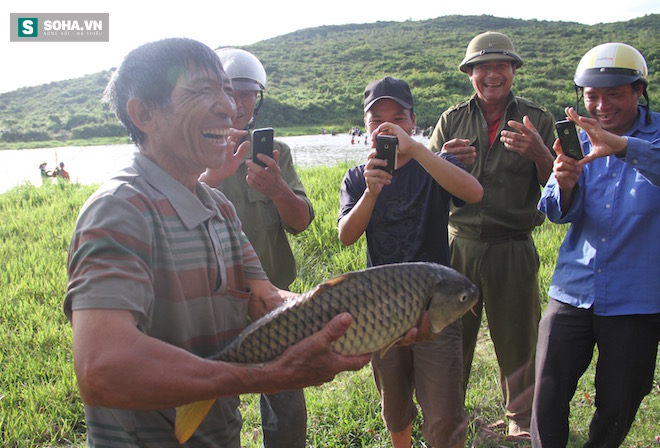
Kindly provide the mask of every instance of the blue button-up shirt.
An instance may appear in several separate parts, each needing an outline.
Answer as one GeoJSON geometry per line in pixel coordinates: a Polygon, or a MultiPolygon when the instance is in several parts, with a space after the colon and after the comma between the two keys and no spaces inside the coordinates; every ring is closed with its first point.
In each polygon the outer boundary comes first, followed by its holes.
{"type": "MultiPolygon", "coordinates": [[[[645,125],[646,108],[640,108],[640,114],[632,129],[625,134],[628,138],[628,146],[624,157],[611,156],[597,159],[585,165],[574,191],[571,205],[568,210],[561,210],[560,191],[554,175],[550,177],[539,202],[539,208],[553,223],[572,223],[559,250],[557,263],[549,291],[550,298],[580,308],[593,308],[595,314],[604,316],[660,313],[660,114],[652,112],[652,125],[645,125]]],[[[585,153],[591,151],[591,143],[583,130],[580,136],[585,153]]]]}

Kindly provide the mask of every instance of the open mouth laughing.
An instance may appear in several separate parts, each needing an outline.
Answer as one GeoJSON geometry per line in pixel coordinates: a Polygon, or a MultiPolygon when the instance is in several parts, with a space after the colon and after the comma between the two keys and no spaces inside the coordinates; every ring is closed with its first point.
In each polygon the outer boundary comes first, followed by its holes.
{"type": "Polygon", "coordinates": [[[500,82],[498,83],[484,83],[484,87],[492,89],[502,87],[504,84],[504,82],[500,82]]]}
{"type": "Polygon", "coordinates": [[[212,141],[213,143],[221,145],[226,143],[226,138],[230,133],[230,129],[211,128],[213,129],[203,129],[201,132],[202,136],[207,139],[212,141]]]}

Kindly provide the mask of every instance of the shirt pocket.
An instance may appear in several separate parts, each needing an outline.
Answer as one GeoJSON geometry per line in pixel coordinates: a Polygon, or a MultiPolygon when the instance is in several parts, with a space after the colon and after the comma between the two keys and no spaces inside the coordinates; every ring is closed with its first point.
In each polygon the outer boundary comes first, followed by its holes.
{"type": "Polygon", "coordinates": [[[660,188],[653,185],[641,174],[635,170],[635,180],[628,186],[626,194],[623,199],[625,212],[627,214],[657,216],[660,214],[660,188]]]}
{"type": "MultiPolygon", "coordinates": [[[[213,298],[213,322],[215,322],[216,332],[218,339],[215,344],[214,352],[221,349],[232,341],[240,332],[244,328],[249,324],[248,313],[248,306],[251,293],[232,289],[226,289],[221,293],[216,294],[213,298]]],[[[201,320],[205,319],[202,316],[201,320]]]]}
{"type": "Polygon", "coordinates": [[[245,215],[249,218],[250,222],[243,222],[243,226],[256,231],[264,231],[270,229],[275,228],[280,226],[280,217],[274,202],[267,196],[251,188],[249,188],[247,196],[248,203],[245,215]]]}

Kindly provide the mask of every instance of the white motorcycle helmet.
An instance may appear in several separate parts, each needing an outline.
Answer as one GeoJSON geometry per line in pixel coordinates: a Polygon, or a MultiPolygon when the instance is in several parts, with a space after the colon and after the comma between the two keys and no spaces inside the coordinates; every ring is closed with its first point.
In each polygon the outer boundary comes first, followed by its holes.
{"type": "Polygon", "coordinates": [[[264,91],[267,86],[267,77],[265,69],[259,60],[252,54],[245,50],[234,48],[221,48],[216,51],[221,61],[224,71],[232,81],[234,88],[238,90],[247,90],[264,91]]]}
{"type": "Polygon", "coordinates": [[[646,62],[640,52],[630,45],[619,43],[606,43],[595,47],[588,51],[579,62],[574,78],[575,84],[580,87],[612,87],[632,83],[640,79],[647,86],[648,70],[646,62]]]}
{"type": "Polygon", "coordinates": [[[647,103],[647,123],[650,123],[651,116],[647,91],[648,81],[648,66],[642,54],[632,46],[623,43],[613,42],[599,45],[589,50],[581,59],[576,70],[574,77],[575,88],[577,93],[585,87],[600,88],[606,88],[629,84],[639,81],[643,84],[643,95],[647,103]]]}
{"type": "Polygon", "coordinates": [[[245,50],[236,48],[222,48],[215,50],[220,59],[225,72],[231,80],[234,89],[238,90],[259,91],[259,98],[255,107],[253,115],[248,128],[252,127],[259,110],[263,102],[263,92],[267,86],[267,77],[265,69],[257,57],[245,50]]]}

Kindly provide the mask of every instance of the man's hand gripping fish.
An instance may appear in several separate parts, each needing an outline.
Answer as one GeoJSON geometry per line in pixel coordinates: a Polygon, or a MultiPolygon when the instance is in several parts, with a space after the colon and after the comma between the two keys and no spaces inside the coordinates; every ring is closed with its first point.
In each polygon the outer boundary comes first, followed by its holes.
{"type": "MultiPolygon", "coordinates": [[[[451,268],[433,263],[419,262],[385,265],[343,274],[326,281],[282,305],[248,326],[228,346],[208,358],[226,362],[261,364],[269,361],[280,355],[288,348],[323,328],[329,321],[340,313],[347,312],[352,315],[353,320],[347,332],[332,344],[332,348],[337,354],[356,355],[379,351],[383,353],[402,339],[408,330],[418,325],[424,311],[428,310],[432,332],[436,334],[470,310],[478,300],[478,290],[466,277],[451,268]]],[[[176,409],[175,433],[180,443],[185,443],[192,435],[216,400],[208,400],[182,406],[176,409]]]]}

